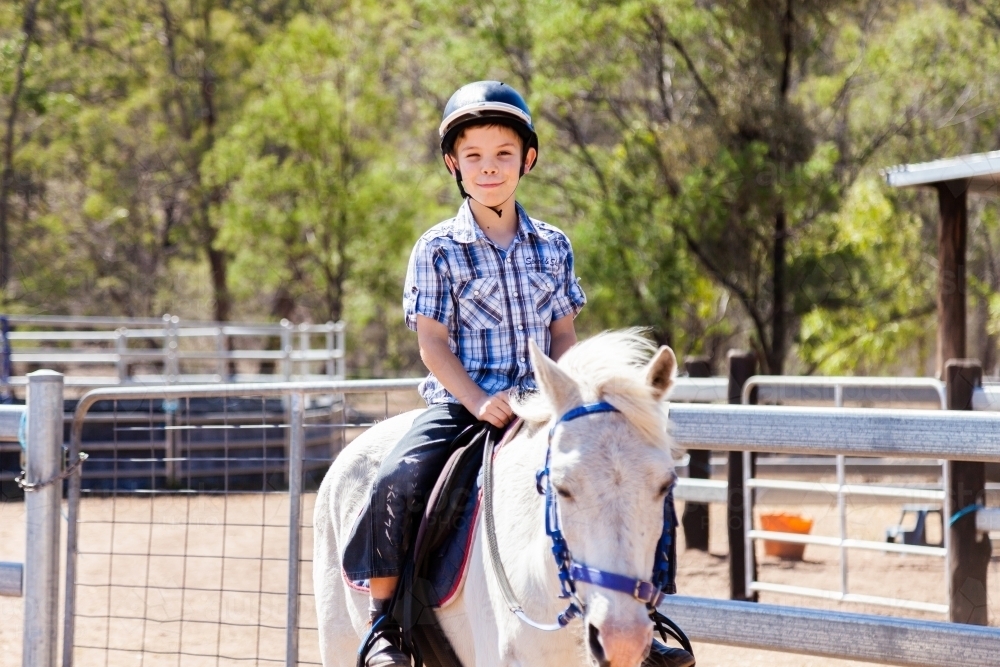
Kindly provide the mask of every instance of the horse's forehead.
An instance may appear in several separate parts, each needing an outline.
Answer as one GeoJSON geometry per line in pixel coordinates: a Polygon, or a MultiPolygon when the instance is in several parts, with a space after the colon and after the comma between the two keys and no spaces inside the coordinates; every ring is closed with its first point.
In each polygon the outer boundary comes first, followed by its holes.
{"type": "Polygon", "coordinates": [[[646,468],[651,472],[657,472],[666,467],[672,467],[673,460],[668,447],[660,447],[648,442],[633,428],[620,422],[614,424],[608,423],[594,425],[588,429],[569,429],[561,435],[558,449],[562,454],[559,458],[558,463],[583,470],[584,474],[598,473],[612,466],[630,468],[638,472],[646,468]]]}

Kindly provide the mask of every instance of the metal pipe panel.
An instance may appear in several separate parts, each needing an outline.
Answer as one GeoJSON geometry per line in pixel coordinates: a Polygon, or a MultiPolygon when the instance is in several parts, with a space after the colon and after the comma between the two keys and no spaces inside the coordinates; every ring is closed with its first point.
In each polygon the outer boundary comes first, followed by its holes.
{"type": "Polygon", "coordinates": [[[669,409],[673,437],[678,445],[684,448],[741,451],[761,451],[790,454],[867,456],[1000,462],[1000,418],[992,414],[960,411],[914,410],[907,411],[861,408],[827,408],[731,405],[672,404],[669,409]]]}
{"type": "Polygon", "coordinates": [[[22,421],[26,412],[26,407],[22,405],[0,405],[0,441],[14,442],[18,442],[22,421]]]}
{"type": "Polygon", "coordinates": [[[689,478],[679,478],[674,489],[675,500],[689,502],[726,504],[729,486],[726,481],[689,478]]]}
{"type": "Polygon", "coordinates": [[[751,590],[832,600],[840,602],[875,605],[893,608],[909,609],[934,613],[945,615],[949,613],[949,607],[945,604],[923,602],[893,598],[827,590],[797,586],[777,584],[757,581],[751,585],[751,590]]]}
{"type": "Polygon", "coordinates": [[[744,386],[742,403],[747,404],[751,392],[756,389],[758,393],[758,404],[767,401],[792,401],[835,402],[842,407],[843,402],[892,403],[932,403],[945,409],[945,387],[943,382],[933,378],[863,377],[841,376],[766,376],[752,376],[744,386]]]}
{"type": "Polygon", "coordinates": [[[980,411],[1000,411],[1000,385],[993,384],[977,388],[973,390],[973,410],[980,411]]]}
{"type": "MultiPolygon", "coordinates": [[[[944,492],[936,489],[923,489],[892,486],[879,486],[859,484],[843,484],[842,491],[843,495],[858,496],[882,497],[914,501],[942,501],[944,497],[944,492]]],[[[796,491],[803,491],[807,493],[836,496],[840,487],[835,483],[822,483],[767,479],[756,478],[749,481],[750,486],[759,489],[766,489],[796,491]]]]}
{"type": "Polygon", "coordinates": [[[976,511],[976,529],[983,532],[1000,531],[1000,508],[983,508],[976,511]]]}
{"type": "Polygon", "coordinates": [[[664,614],[683,627],[692,640],[703,642],[885,664],[918,667],[953,667],[957,665],[996,665],[1000,649],[1000,629],[975,626],[754,603],[668,595],[659,608],[664,614]]]}
{"type": "Polygon", "coordinates": [[[701,378],[682,377],[676,379],[674,384],[669,393],[667,400],[674,402],[725,402],[728,398],[728,379],[719,377],[701,378]]]}
{"type": "Polygon", "coordinates": [[[118,332],[113,331],[39,331],[17,332],[13,331],[7,334],[8,339],[12,341],[111,341],[117,340],[118,332]]]}
{"type": "Polygon", "coordinates": [[[23,592],[23,565],[20,563],[6,562],[0,562],[0,596],[22,597],[23,592]]]}
{"type": "Polygon", "coordinates": [[[60,482],[51,483],[60,472],[62,459],[63,413],[63,375],[43,370],[29,374],[26,464],[26,480],[28,484],[48,484],[35,489],[27,488],[25,494],[25,509],[27,530],[24,581],[25,601],[22,667],[55,667],[57,640],[60,539],[60,506],[62,487],[60,482]]]}
{"type": "Polygon", "coordinates": [[[749,530],[747,539],[763,539],[771,541],[814,545],[828,547],[840,547],[856,549],[938,557],[945,557],[945,551],[944,547],[937,547],[903,544],[898,543],[855,539],[849,538],[843,539],[836,537],[773,531],[757,530],[749,530]]]}

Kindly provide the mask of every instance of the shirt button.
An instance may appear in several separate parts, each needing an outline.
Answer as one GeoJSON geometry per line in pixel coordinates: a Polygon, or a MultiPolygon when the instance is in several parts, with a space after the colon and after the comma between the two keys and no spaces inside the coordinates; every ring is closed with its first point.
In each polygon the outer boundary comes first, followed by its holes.
{"type": "Polygon", "coordinates": [[[511,258],[508,257],[506,260],[506,261],[508,264],[512,262],[511,258]]]}
{"type": "Polygon", "coordinates": [[[518,325],[518,329],[521,330],[523,330],[523,325],[518,325]]]}
{"type": "Polygon", "coordinates": [[[526,360],[525,357],[520,357],[520,361],[521,363],[525,363],[526,360]]]}
{"type": "Polygon", "coordinates": [[[514,291],[513,294],[514,297],[517,297],[518,296],[518,292],[516,291],[514,291]]]}
{"type": "Polygon", "coordinates": [[[474,293],[474,295],[479,295],[479,291],[477,290],[475,290],[474,293]]]}

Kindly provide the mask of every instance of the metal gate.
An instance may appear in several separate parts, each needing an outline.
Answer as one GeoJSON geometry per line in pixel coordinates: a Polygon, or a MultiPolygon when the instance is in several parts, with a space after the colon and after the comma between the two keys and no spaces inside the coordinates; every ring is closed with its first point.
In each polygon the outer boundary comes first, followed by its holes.
{"type": "Polygon", "coordinates": [[[419,406],[415,380],[169,386],[98,389],[83,396],[75,412],[69,456],[76,459],[86,428],[88,461],[83,474],[73,476],[69,487],[63,666],[311,665],[320,664],[311,577],[312,504],[321,478],[337,452],[376,420],[419,406]]]}
{"type": "MultiPolygon", "coordinates": [[[[927,546],[881,542],[849,538],[847,522],[847,499],[854,496],[880,497],[941,505],[942,517],[952,516],[948,496],[943,490],[948,488],[948,466],[941,460],[942,489],[921,489],[869,484],[848,484],[846,478],[846,456],[835,455],[836,483],[828,483],[765,479],[753,476],[753,456],[746,450],[743,455],[743,499],[744,525],[750,528],[744,532],[744,557],[747,599],[759,591],[945,614],[950,610],[947,604],[852,593],[849,587],[849,549],[858,549],[943,558],[942,598],[948,594],[948,529],[942,524],[943,545],[927,546]],[[755,576],[755,542],[763,540],[834,547],[839,551],[839,590],[824,589],[759,581],[755,576]],[[793,491],[814,494],[827,494],[837,502],[839,533],[836,537],[799,534],[753,529],[754,503],[757,489],[793,491]]],[[[749,404],[756,390],[769,389],[772,401],[793,398],[799,401],[824,402],[832,397],[835,408],[844,408],[845,389],[853,391],[849,399],[857,402],[887,404],[904,402],[933,401],[946,408],[944,383],[930,378],[822,377],[753,376],[744,384],[741,403],[749,404]]]]}

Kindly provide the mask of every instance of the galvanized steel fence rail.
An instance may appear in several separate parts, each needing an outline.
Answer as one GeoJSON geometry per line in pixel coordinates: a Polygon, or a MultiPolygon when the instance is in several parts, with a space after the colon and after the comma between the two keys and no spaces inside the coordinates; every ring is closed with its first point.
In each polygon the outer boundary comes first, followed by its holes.
{"type": "MultiPolygon", "coordinates": [[[[911,410],[843,409],[709,405],[672,403],[669,408],[673,435],[681,447],[728,451],[763,451],[799,455],[841,455],[1000,461],[1000,420],[995,415],[911,410]]],[[[711,600],[676,598],[666,602],[663,608],[683,624],[695,640],[906,665],[988,664],[979,657],[1000,655],[1000,630],[958,627],[948,624],[711,600]],[[769,623],[784,629],[782,635],[760,629],[769,623]],[[864,635],[860,638],[842,634],[850,626],[864,635]],[[809,640],[792,642],[795,631],[809,640]]],[[[70,457],[77,455],[86,412],[99,400],[176,400],[199,397],[288,397],[291,419],[287,422],[289,467],[287,521],[289,527],[285,594],[284,653],[273,662],[298,665],[301,596],[298,590],[304,560],[299,553],[302,536],[301,477],[309,396],[413,390],[414,380],[382,382],[343,382],[192,386],[96,390],[82,399],[73,424],[70,457]]],[[[69,528],[63,666],[73,665],[74,629],[78,600],[75,583],[80,522],[80,489],[77,477],[70,483],[69,528]]]]}
{"type": "MultiPolygon", "coordinates": [[[[669,407],[673,436],[681,447],[726,451],[762,451],[798,455],[827,455],[878,456],[1000,462],[1000,418],[988,413],[850,408],[834,409],[825,408],[690,404],[669,407]]],[[[661,608],[685,627],[693,640],[898,665],[945,666],[995,664],[1000,651],[1000,629],[969,626],[739,602],[677,597],[666,600],[661,608]]]]}

